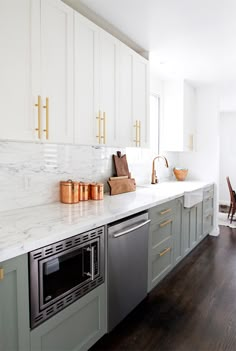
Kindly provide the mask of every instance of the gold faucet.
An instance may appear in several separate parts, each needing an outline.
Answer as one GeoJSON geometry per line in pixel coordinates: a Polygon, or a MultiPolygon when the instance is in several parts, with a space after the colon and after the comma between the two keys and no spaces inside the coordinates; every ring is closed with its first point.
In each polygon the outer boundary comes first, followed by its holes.
{"type": "Polygon", "coordinates": [[[152,166],[152,179],[151,184],[155,184],[158,183],[158,179],[156,174],[155,165],[155,160],[158,158],[162,158],[165,162],[165,166],[168,168],[169,167],[167,159],[163,156],[159,155],[153,159],[152,166]]]}

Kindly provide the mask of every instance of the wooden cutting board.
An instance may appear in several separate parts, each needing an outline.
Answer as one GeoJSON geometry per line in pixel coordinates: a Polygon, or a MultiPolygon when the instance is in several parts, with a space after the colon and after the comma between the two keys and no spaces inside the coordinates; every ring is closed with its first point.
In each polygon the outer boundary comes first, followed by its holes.
{"type": "Polygon", "coordinates": [[[131,176],[130,172],[129,171],[127,162],[126,155],[121,156],[121,152],[119,151],[117,151],[117,155],[113,155],[113,159],[116,171],[117,176],[128,176],[129,179],[131,176]]]}
{"type": "Polygon", "coordinates": [[[118,179],[116,180],[109,180],[108,183],[110,187],[110,195],[115,195],[123,193],[135,191],[136,190],[136,186],[135,179],[118,179]]]}

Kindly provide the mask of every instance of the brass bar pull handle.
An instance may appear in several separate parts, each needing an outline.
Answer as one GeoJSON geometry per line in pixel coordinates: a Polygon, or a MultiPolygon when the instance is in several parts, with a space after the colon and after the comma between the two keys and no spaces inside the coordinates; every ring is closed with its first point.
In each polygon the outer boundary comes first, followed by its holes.
{"type": "Polygon", "coordinates": [[[141,122],[139,119],[138,124],[138,142],[139,146],[138,144],[139,148],[141,145],[141,122]]]}
{"type": "Polygon", "coordinates": [[[99,145],[101,142],[101,112],[99,109],[99,113],[97,117],[96,118],[98,121],[98,135],[95,137],[98,138],[99,145]]]}
{"type": "Polygon", "coordinates": [[[138,122],[136,119],[134,127],[135,129],[135,140],[134,141],[136,145],[137,148],[138,144],[138,122]]]}
{"type": "Polygon", "coordinates": [[[106,114],[107,113],[103,112],[103,117],[101,118],[103,122],[103,136],[101,137],[103,140],[103,144],[106,144],[106,114]]]}
{"type": "Polygon", "coordinates": [[[42,107],[46,109],[46,128],[42,130],[46,133],[46,138],[48,141],[49,135],[49,99],[50,98],[46,97],[46,104],[42,107]]]}
{"type": "Polygon", "coordinates": [[[169,208],[165,210],[160,212],[161,215],[163,215],[172,211],[172,210],[173,209],[169,208]]]}
{"type": "Polygon", "coordinates": [[[161,223],[160,226],[161,227],[163,227],[167,225],[172,222],[172,219],[170,219],[166,221],[161,223]]]}
{"type": "Polygon", "coordinates": [[[35,102],[35,107],[39,108],[38,109],[38,127],[34,129],[38,132],[38,137],[40,140],[41,136],[41,97],[42,96],[38,95],[38,100],[36,104],[35,102]]]}
{"type": "Polygon", "coordinates": [[[0,281],[4,279],[4,269],[2,268],[0,268],[0,281]]]}
{"type": "Polygon", "coordinates": [[[169,247],[165,249],[159,253],[160,258],[161,257],[170,251],[171,251],[171,247],[169,247]]]}

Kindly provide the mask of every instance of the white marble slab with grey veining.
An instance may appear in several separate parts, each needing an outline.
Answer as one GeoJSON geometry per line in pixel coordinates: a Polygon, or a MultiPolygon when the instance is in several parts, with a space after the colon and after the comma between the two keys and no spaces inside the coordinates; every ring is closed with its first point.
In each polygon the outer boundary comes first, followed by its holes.
{"type": "Polygon", "coordinates": [[[152,207],[183,195],[184,191],[188,191],[207,186],[210,183],[196,182],[189,182],[169,182],[151,186],[147,185],[142,187],[138,187],[135,192],[127,193],[114,196],[105,195],[104,200],[96,201],[91,200],[72,205],[63,204],[58,202],[49,204],[8,211],[0,212],[0,262],[53,243],[69,237],[112,222],[125,217],[152,207]]]}

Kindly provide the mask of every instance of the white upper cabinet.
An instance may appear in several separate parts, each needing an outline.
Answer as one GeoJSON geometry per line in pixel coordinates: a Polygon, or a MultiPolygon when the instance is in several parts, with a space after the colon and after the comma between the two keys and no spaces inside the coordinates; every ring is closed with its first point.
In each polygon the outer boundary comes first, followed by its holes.
{"type": "Polygon", "coordinates": [[[115,38],[79,14],[75,13],[75,106],[75,142],[82,144],[91,144],[116,145],[116,135],[115,124],[118,114],[118,106],[117,99],[118,85],[117,81],[118,77],[118,49],[119,41],[115,38]]]}
{"type": "Polygon", "coordinates": [[[137,54],[133,55],[133,122],[135,123],[137,130],[135,133],[135,142],[136,146],[143,147],[149,147],[149,67],[146,59],[137,54]]]}
{"type": "Polygon", "coordinates": [[[99,116],[99,28],[94,24],[79,14],[75,12],[75,29],[74,36],[75,58],[75,67],[74,82],[75,90],[74,94],[75,98],[74,104],[75,108],[74,130],[75,134],[75,142],[79,144],[99,144],[98,132],[99,133],[98,127],[101,122],[98,120],[99,116]]]}
{"type": "Polygon", "coordinates": [[[33,15],[32,19],[33,27],[32,37],[33,41],[33,96],[37,104],[39,95],[41,98],[41,107],[35,105],[35,124],[40,127],[40,132],[36,136],[38,139],[53,142],[73,142],[73,43],[73,10],[62,2],[58,0],[41,0],[34,2],[33,15]]]}
{"type": "Polygon", "coordinates": [[[163,119],[163,132],[161,138],[161,149],[167,151],[194,151],[195,127],[195,110],[196,106],[195,101],[195,89],[190,84],[183,80],[177,80],[173,81],[165,81],[163,86],[164,88],[164,96],[163,119]]]}
{"type": "Polygon", "coordinates": [[[118,119],[118,66],[118,62],[119,41],[108,33],[100,29],[100,66],[99,70],[100,76],[99,82],[100,82],[99,88],[99,92],[100,108],[102,115],[102,143],[112,146],[118,146],[116,123],[118,119]]]}
{"type": "Polygon", "coordinates": [[[1,74],[0,89],[1,114],[0,119],[0,139],[31,141],[35,140],[57,142],[73,142],[73,27],[73,10],[59,0],[1,0],[0,5],[0,21],[1,25],[0,38],[1,53],[0,58],[0,70],[1,74]]]}
{"type": "Polygon", "coordinates": [[[0,103],[1,107],[0,120],[0,139],[34,140],[34,130],[32,101],[31,78],[31,48],[30,44],[31,36],[31,0],[16,0],[6,1],[1,0],[0,3],[0,92],[0,103]]]}
{"type": "Polygon", "coordinates": [[[120,142],[119,146],[130,147],[135,145],[134,125],[133,116],[133,61],[133,51],[123,44],[121,44],[120,47],[119,59],[120,63],[119,72],[119,118],[117,124],[117,137],[120,142]]]}
{"type": "Polygon", "coordinates": [[[129,48],[114,37],[75,11],[60,0],[0,0],[0,46],[1,50],[0,61],[0,101],[1,105],[0,126],[0,139],[16,140],[71,143],[94,145],[104,145],[120,147],[131,146],[148,147],[149,129],[148,61],[129,48]]]}
{"type": "Polygon", "coordinates": [[[149,118],[148,101],[148,61],[136,53],[111,35],[100,28],[79,14],[75,13],[75,129],[75,142],[82,144],[96,144],[125,147],[126,146],[148,146],[148,124],[149,118]]]}
{"type": "Polygon", "coordinates": [[[119,118],[117,123],[118,137],[119,141],[121,141],[121,146],[126,146],[149,147],[149,78],[149,69],[148,61],[123,44],[120,44],[119,91],[119,118]]]}

